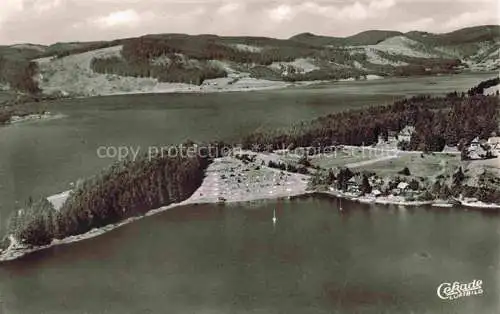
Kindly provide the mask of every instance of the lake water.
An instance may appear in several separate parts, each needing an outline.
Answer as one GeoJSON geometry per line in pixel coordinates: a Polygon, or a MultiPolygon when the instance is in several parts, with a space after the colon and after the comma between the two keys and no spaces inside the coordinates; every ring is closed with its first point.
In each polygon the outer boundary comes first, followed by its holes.
{"type": "MultiPolygon", "coordinates": [[[[272,201],[225,206],[194,206],[177,208],[123,227],[97,238],[36,253],[17,261],[0,265],[0,313],[368,313],[497,313],[499,308],[500,219],[498,215],[452,209],[406,208],[345,204],[346,213],[340,214],[335,201],[321,198],[308,198],[284,202],[272,201]],[[484,295],[464,298],[452,302],[439,300],[435,292],[441,282],[468,281],[483,279],[484,295]],[[279,223],[274,227],[271,222],[272,208],[278,208],[279,223]]],[[[48,107],[52,111],[68,115],[66,119],[15,125],[0,129],[0,213],[3,218],[30,196],[50,195],[67,189],[74,179],[91,175],[113,161],[98,158],[96,152],[99,146],[139,146],[144,150],[151,145],[168,145],[186,140],[237,139],[245,133],[261,128],[284,127],[297,122],[344,109],[390,102],[399,96],[426,92],[442,93],[451,89],[464,90],[493,75],[478,74],[361,82],[349,82],[298,89],[258,92],[197,95],[147,95],[106,97],[56,102],[48,107]]]]}

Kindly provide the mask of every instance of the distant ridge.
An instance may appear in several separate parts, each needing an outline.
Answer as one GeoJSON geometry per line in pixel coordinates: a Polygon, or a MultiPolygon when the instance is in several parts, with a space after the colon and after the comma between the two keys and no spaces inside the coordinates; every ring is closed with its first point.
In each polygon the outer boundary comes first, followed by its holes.
{"type": "Polygon", "coordinates": [[[368,30],[370,31],[365,31],[352,36],[346,37],[335,37],[323,36],[315,35],[311,33],[303,33],[298,35],[292,36],[289,40],[317,46],[324,46],[328,45],[337,46],[346,46],[369,45],[373,45],[391,37],[402,35],[403,33],[395,31],[379,30],[368,30]]]}
{"type": "Polygon", "coordinates": [[[334,45],[373,45],[378,43],[391,37],[403,35],[415,40],[422,41],[428,43],[447,45],[454,44],[461,44],[479,41],[500,40],[500,25],[484,25],[465,28],[446,33],[433,33],[418,31],[412,31],[404,33],[398,31],[384,30],[370,30],[346,37],[336,37],[321,35],[317,35],[307,32],[290,37],[289,40],[317,46],[334,45]]]}
{"type": "Polygon", "coordinates": [[[146,92],[175,88],[168,83],[181,84],[183,89],[192,90],[210,86],[214,89],[247,89],[262,86],[280,86],[299,81],[367,79],[394,76],[428,75],[466,71],[491,71],[500,69],[500,25],[485,25],[466,28],[441,34],[418,31],[402,32],[390,30],[370,30],[346,37],[335,37],[303,33],[284,39],[256,36],[221,36],[210,34],[191,35],[175,33],[155,34],[105,41],[56,43],[49,46],[26,44],[0,46],[0,85],[31,93],[41,92],[51,94],[90,96],[141,91],[146,92]]]}

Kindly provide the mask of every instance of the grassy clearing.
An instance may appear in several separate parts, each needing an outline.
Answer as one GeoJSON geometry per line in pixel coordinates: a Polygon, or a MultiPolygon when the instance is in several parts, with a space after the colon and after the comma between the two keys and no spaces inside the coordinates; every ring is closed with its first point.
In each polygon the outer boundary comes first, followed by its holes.
{"type": "Polygon", "coordinates": [[[358,168],[361,170],[372,171],[382,176],[397,176],[399,171],[403,170],[406,166],[410,170],[411,176],[409,177],[437,177],[441,175],[447,176],[454,172],[461,163],[459,155],[437,154],[407,154],[394,159],[379,162],[358,168]]]}
{"type": "Polygon", "coordinates": [[[326,169],[340,167],[350,164],[382,157],[383,156],[377,156],[374,152],[365,151],[361,149],[345,149],[341,150],[327,154],[323,154],[314,156],[310,158],[311,164],[315,166],[326,169]]]}

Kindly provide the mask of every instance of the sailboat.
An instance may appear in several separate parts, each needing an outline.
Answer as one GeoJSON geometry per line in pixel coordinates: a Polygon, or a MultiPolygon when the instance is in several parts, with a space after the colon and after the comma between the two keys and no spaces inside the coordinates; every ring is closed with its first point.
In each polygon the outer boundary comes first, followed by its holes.
{"type": "Polygon", "coordinates": [[[273,224],[276,224],[277,220],[276,215],[276,209],[273,209],[273,219],[272,217],[273,224]]]}
{"type": "Polygon", "coordinates": [[[342,205],[342,200],[343,199],[339,198],[340,203],[339,208],[340,212],[341,211],[343,210],[342,205]]]}

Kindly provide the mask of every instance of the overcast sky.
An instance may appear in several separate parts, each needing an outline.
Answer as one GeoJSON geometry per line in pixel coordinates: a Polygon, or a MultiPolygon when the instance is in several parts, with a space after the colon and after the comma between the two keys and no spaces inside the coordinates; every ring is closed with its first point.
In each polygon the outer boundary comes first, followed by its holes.
{"type": "Polygon", "coordinates": [[[0,0],[0,44],[8,44],[29,42],[34,43],[49,44],[61,41],[80,41],[113,39],[141,35],[149,33],[185,33],[192,34],[211,33],[221,35],[250,35],[286,38],[299,33],[306,32],[334,36],[345,36],[369,29],[385,29],[405,31],[416,30],[435,32],[445,32],[469,26],[489,24],[499,24],[499,0],[304,0],[282,0],[278,1],[266,0],[190,0],[0,0]]]}

